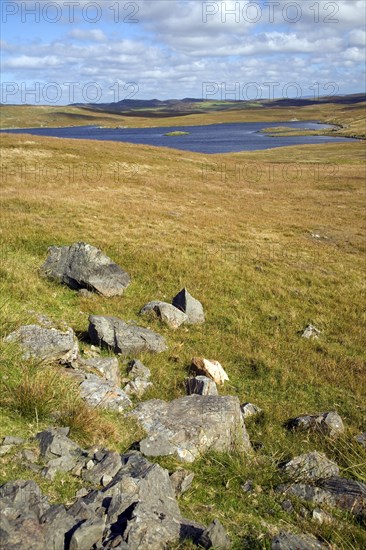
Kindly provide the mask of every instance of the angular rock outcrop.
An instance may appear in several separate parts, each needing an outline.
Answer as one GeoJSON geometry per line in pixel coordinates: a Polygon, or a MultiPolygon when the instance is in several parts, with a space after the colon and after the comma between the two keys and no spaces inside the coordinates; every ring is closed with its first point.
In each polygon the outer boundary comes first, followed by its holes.
{"type": "Polygon", "coordinates": [[[68,246],[53,246],[48,249],[48,256],[40,271],[42,275],[66,285],[73,289],[78,290],[83,288],[97,292],[102,295],[108,297],[121,295],[130,283],[130,276],[119,266],[97,248],[91,245],[82,242],[78,242],[68,246]]]}
{"type": "Polygon", "coordinates": [[[119,353],[123,355],[132,355],[143,352],[152,352],[159,353],[167,350],[165,339],[161,336],[148,329],[128,324],[121,320],[115,317],[91,315],[89,317],[89,335],[92,343],[96,345],[108,347],[112,349],[115,353],[119,353]]]}
{"type": "Polygon", "coordinates": [[[216,384],[212,379],[205,376],[197,376],[196,377],[186,378],[185,383],[186,390],[188,395],[196,394],[201,395],[218,395],[218,392],[216,384]]]}
{"type": "Polygon", "coordinates": [[[10,334],[6,338],[6,342],[15,342],[19,344],[24,353],[24,358],[28,359],[33,357],[44,361],[59,362],[63,364],[71,364],[77,359],[79,352],[78,342],[73,330],[69,328],[65,331],[58,330],[55,328],[47,328],[34,324],[32,325],[25,325],[10,334]]]}
{"type": "Polygon", "coordinates": [[[203,307],[201,303],[196,299],[192,297],[185,287],[173,298],[172,304],[187,315],[186,324],[199,324],[205,322],[205,317],[203,307]]]}
{"type": "Polygon", "coordinates": [[[152,301],[147,304],[141,309],[140,314],[144,315],[149,314],[153,314],[170,327],[174,329],[178,328],[181,325],[186,322],[188,318],[186,314],[175,306],[165,302],[159,301],[152,301]]]}
{"type": "Polygon", "coordinates": [[[316,480],[339,475],[339,467],[335,463],[331,461],[323,454],[316,451],[314,452],[306,453],[296,457],[280,466],[283,473],[293,480],[301,481],[308,480],[316,480]]]}
{"type": "Polygon", "coordinates": [[[251,447],[240,409],[240,404],[238,398],[231,396],[206,396],[192,395],[167,402],[155,399],[143,402],[129,414],[137,419],[148,435],[139,444],[141,452],[147,456],[163,456],[172,455],[184,462],[192,462],[199,456],[208,450],[229,451],[235,446],[249,452],[251,447]]]}
{"type": "Polygon", "coordinates": [[[344,433],[344,427],[342,419],[337,412],[332,411],[314,415],[304,415],[289,419],[285,424],[288,429],[297,430],[315,430],[331,437],[334,437],[340,434],[344,433]]]}

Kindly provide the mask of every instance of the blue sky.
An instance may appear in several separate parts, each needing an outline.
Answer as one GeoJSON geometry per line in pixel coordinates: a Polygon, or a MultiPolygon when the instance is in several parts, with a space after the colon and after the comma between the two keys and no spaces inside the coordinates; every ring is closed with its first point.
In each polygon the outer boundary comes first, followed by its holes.
{"type": "Polygon", "coordinates": [[[235,0],[218,1],[180,0],[1,0],[1,32],[2,103],[65,104],[76,102],[109,102],[130,98],[137,99],[194,97],[212,99],[253,99],[281,97],[315,96],[329,94],[363,92],[365,87],[365,0],[235,0]]]}

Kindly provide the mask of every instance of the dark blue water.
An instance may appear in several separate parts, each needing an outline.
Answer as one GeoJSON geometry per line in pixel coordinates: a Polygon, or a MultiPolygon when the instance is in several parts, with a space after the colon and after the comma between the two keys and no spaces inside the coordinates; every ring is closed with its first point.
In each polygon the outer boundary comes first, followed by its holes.
{"type": "Polygon", "coordinates": [[[356,141],[356,139],[338,137],[320,136],[272,137],[261,132],[264,128],[284,126],[296,129],[329,129],[333,126],[313,122],[252,122],[248,123],[240,123],[216,124],[204,126],[137,128],[102,128],[91,126],[56,128],[33,128],[10,130],[4,130],[11,133],[25,133],[33,135],[66,138],[124,142],[157,146],[161,146],[208,154],[260,150],[297,145],[330,143],[356,141]],[[188,131],[190,135],[178,136],[164,136],[166,132],[178,131],[188,131]]]}

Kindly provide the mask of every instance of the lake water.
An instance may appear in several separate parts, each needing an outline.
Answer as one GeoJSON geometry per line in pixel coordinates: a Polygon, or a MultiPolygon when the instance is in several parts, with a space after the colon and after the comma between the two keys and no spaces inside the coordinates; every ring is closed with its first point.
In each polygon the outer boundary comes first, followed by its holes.
{"type": "Polygon", "coordinates": [[[284,126],[296,129],[328,129],[333,127],[331,126],[314,122],[284,122],[271,123],[261,122],[217,124],[202,126],[138,128],[101,128],[93,126],[88,126],[57,128],[33,128],[10,130],[4,130],[11,133],[24,133],[41,136],[46,136],[62,138],[87,139],[106,141],[124,142],[157,146],[161,146],[208,154],[261,150],[294,145],[330,143],[356,141],[356,139],[338,137],[322,136],[273,137],[260,132],[265,128],[284,126]],[[189,132],[189,135],[177,136],[165,136],[164,134],[177,130],[189,132]]]}

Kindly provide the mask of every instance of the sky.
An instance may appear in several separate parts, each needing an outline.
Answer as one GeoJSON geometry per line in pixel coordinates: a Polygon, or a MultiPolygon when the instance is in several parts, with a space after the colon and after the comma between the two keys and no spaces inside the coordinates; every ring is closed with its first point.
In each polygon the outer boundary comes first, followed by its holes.
{"type": "Polygon", "coordinates": [[[62,105],[81,102],[90,103],[113,102],[128,99],[181,99],[187,97],[211,100],[243,100],[306,97],[364,92],[365,88],[365,22],[366,0],[239,0],[214,1],[194,0],[1,0],[1,102],[11,104],[62,105]]]}

